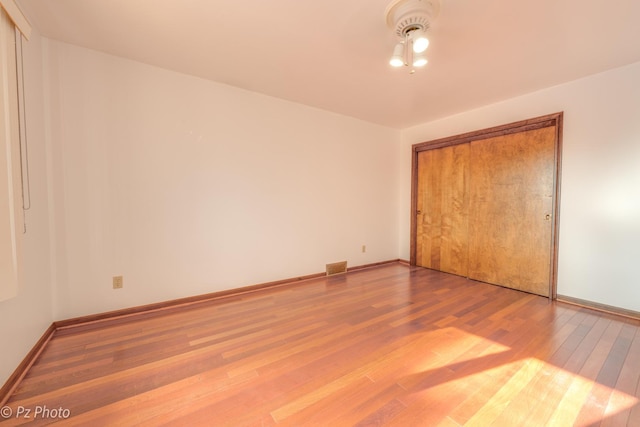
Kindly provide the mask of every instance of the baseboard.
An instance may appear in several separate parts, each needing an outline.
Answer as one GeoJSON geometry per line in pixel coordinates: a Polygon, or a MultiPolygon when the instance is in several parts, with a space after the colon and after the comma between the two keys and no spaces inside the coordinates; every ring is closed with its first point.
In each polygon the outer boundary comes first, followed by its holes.
{"type": "Polygon", "coordinates": [[[165,313],[172,310],[181,309],[193,305],[254,292],[265,289],[296,284],[308,280],[325,276],[325,273],[316,273],[308,275],[287,279],[210,293],[144,305],[62,320],[54,322],[55,328],[61,333],[65,333],[72,329],[75,333],[80,328],[83,330],[98,326],[99,327],[103,326],[105,322],[113,323],[114,322],[129,321],[131,317],[146,317],[157,314],[165,313]]]}
{"type": "MultiPolygon", "coordinates": [[[[129,321],[134,315],[136,318],[152,316],[172,310],[181,309],[188,306],[236,296],[272,288],[295,285],[301,282],[326,276],[325,272],[291,278],[221,291],[144,305],[107,312],[73,318],[54,322],[55,329],[60,334],[79,331],[103,326],[105,322],[114,323],[129,321]]],[[[399,262],[400,260],[396,259],[363,265],[348,268],[347,272],[352,272],[399,262]]]]}
{"type": "Polygon", "coordinates": [[[634,319],[635,320],[640,320],[640,312],[621,308],[586,300],[558,294],[557,297],[557,301],[591,309],[598,311],[634,319]]]}
{"type": "Polygon", "coordinates": [[[395,263],[401,263],[401,259],[393,259],[395,260],[390,260],[373,263],[362,265],[350,267],[347,268],[347,272],[357,271],[360,270],[382,266],[395,263]]]}
{"type": "MultiPolygon", "coordinates": [[[[2,387],[0,391],[0,408],[4,405],[51,338],[54,334],[58,335],[78,332],[130,321],[134,317],[138,319],[166,313],[172,310],[179,310],[189,306],[273,288],[296,285],[301,282],[327,276],[324,272],[297,277],[211,293],[123,309],[79,317],[53,322],[33,348],[2,387]]],[[[351,267],[347,269],[348,273],[366,269],[378,267],[394,263],[403,263],[398,259],[351,267]]]]}
{"type": "Polygon", "coordinates": [[[30,368],[32,366],[56,331],[54,324],[51,324],[42,336],[7,380],[0,390],[0,407],[4,406],[11,395],[22,380],[30,368]]]}

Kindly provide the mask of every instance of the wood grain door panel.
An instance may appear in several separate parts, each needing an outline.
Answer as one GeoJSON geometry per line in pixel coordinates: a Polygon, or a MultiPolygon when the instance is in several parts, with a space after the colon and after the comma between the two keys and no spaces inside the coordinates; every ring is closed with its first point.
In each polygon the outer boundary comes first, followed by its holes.
{"type": "Polygon", "coordinates": [[[549,297],[552,241],[552,202],[554,183],[555,127],[547,127],[478,141],[470,142],[470,155],[472,159],[469,170],[471,178],[469,208],[469,278],[534,293],[549,297]]]}
{"type": "Polygon", "coordinates": [[[468,182],[469,143],[432,150],[424,151],[418,154],[418,193],[416,218],[418,244],[416,248],[417,265],[463,276],[468,274],[468,203],[469,195],[468,182]]]}

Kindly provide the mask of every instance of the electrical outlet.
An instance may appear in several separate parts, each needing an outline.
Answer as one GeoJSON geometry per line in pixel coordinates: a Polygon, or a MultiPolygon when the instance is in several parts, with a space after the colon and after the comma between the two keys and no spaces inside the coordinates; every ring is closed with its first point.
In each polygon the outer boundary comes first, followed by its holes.
{"type": "Polygon", "coordinates": [[[113,289],[119,289],[123,288],[123,276],[114,276],[113,279],[113,289]]]}
{"type": "Polygon", "coordinates": [[[366,245],[362,245],[362,253],[366,253],[366,245]]]}

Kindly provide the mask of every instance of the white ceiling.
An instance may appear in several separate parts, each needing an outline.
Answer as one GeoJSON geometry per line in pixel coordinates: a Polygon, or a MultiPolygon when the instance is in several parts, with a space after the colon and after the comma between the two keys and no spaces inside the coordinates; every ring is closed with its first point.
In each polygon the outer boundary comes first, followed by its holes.
{"type": "Polygon", "coordinates": [[[41,34],[47,37],[257,92],[395,128],[404,128],[627,64],[640,61],[640,0],[443,0],[439,17],[432,25],[429,64],[411,76],[406,69],[394,69],[387,64],[397,40],[386,26],[384,12],[390,0],[18,0],[23,10],[41,34]]]}

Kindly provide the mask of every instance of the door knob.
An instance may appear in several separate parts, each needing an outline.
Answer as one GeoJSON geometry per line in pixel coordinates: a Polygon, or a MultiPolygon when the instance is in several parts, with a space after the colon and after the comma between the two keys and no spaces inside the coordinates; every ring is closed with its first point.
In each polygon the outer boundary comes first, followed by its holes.
{"type": "Polygon", "coordinates": [[[545,220],[549,221],[551,218],[551,214],[546,214],[545,216],[545,220]]]}

